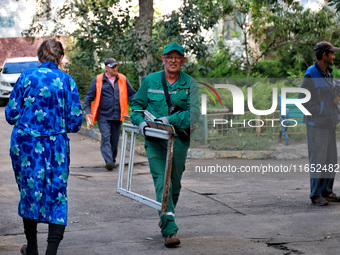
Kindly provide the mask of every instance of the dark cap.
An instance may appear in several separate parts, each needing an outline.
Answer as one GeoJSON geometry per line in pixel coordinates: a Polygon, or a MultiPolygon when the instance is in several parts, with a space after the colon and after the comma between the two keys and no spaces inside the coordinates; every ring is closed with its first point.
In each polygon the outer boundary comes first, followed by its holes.
{"type": "Polygon", "coordinates": [[[184,56],[184,48],[180,45],[178,43],[174,42],[174,43],[167,45],[166,46],[164,50],[164,55],[172,51],[178,51],[180,54],[184,56]]]}
{"type": "Polygon", "coordinates": [[[104,66],[112,67],[119,64],[117,62],[114,58],[109,58],[107,59],[106,59],[104,63],[106,65],[104,66]]]}
{"type": "Polygon", "coordinates": [[[331,43],[324,41],[322,41],[317,43],[313,50],[316,51],[326,52],[325,51],[335,52],[340,50],[340,48],[336,47],[334,47],[331,43]]]}

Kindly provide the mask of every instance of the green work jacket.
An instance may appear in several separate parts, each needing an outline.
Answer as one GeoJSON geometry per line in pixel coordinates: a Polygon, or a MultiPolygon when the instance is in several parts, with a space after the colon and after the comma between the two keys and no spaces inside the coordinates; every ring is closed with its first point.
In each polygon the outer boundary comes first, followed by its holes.
{"type": "Polygon", "coordinates": [[[133,124],[138,125],[144,120],[143,113],[135,110],[147,110],[157,118],[161,117],[168,116],[170,124],[176,127],[184,129],[189,127],[198,121],[200,113],[198,91],[198,87],[196,81],[190,76],[181,71],[178,79],[174,85],[172,86],[166,81],[171,99],[177,105],[184,110],[181,112],[177,112],[169,116],[168,115],[168,107],[161,80],[161,72],[152,73],[143,79],[141,86],[132,102],[131,107],[132,112],[131,115],[131,120],[133,124]]]}

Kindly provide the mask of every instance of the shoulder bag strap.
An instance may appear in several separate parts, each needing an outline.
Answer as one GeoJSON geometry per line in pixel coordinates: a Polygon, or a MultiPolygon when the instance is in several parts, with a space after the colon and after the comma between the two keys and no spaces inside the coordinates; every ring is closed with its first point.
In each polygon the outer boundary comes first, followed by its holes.
{"type": "Polygon", "coordinates": [[[166,99],[166,100],[168,107],[171,107],[169,106],[173,104],[173,103],[169,95],[168,89],[166,84],[165,77],[165,72],[164,70],[161,74],[161,79],[163,87],[164,92],[166,99]]]}

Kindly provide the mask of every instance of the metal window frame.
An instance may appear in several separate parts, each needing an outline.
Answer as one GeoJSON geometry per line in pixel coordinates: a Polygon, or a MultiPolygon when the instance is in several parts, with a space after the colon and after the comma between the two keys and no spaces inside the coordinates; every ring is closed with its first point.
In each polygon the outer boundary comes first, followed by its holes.
{"type": "MultiPolygon", "coordinates": [[[[145,135],[162,139],[168,140],[168,144],[167,159],[165,170],[166,173],[165,176],[162,203],[132,191],[132,183],[134,160],[136,140],[136,134],[139,133],[138,127],[127,123],[123,123],[123,127],[120,159],[118,175],[118,180],[116,192],[120,194],[130,198],[160,211],[165,212],[167,211],[168,197],[170,185],[171,170],[172,166],[172,161],[174,141],[174,130],[172,126],[170,126],[171,128],[165,126],[167,130],[162,130],[157,128],[145,127],[145,135]],[[126,186],[124,189],[123,185],[125,164],[125,158],[128,141],[128,134],[131,133],[130,144],[130,152],[127,172],[126,181],[126,186]]],[[[159,124],[154,125],[159,127],[159,124]]]]}

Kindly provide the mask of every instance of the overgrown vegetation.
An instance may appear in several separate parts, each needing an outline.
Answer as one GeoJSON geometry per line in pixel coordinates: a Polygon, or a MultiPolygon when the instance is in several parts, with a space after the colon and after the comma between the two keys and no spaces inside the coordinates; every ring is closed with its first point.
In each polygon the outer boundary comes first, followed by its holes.
{"type": "Polygon", "coordinates": [[[231,131],[229,135],[224,138],[220,140],[211,140],[209,143],[209,147],[213,149],[220,150],[270,150],[277,141],[273,141],[269,136],[257,136],[250,133],[245,132],[231,131]]]}
{"type": "MultiPolygon", "coordinates": [[[[312,49],[317,42],[323,40],[331,41],[335,46],[340,44],[340,27],[339,16],[326,6],[317,11],[302,8],[297,1],[287,0],[282,1],[250,0],[223,0],[219,1],[207,0],[184,0],[181,8],[166,16],[155,18],[152,30],[146,26],[145,31],[152,31],[149,37],[145,38],[136,29],[135,24],[141,16],[137,16],[132,10],[131,1],[125,0],[130,6],[124,9],[117,0],[73,0],[64,4],[52,18],[55,28],[52,35],[66,33],[61,21],[67,18],[79,25],[78,29],[70,35],[74,38],[72,42],[72,52],[69,56],[70,62],[70,70],[86,70],[86,73],[96,73],[101,68],[101,64],[109,55],[114,57],[122,64],[121,71],[125,72],[136,87],[144,76],[149,73],[160,70],[162,66],[161,58],[162,50],[166,44],[175,41],[184,45],[187,53],[190,57],[184,70],[196,78],[265,77],[272,78],[303,77],[304,72],[315,60],[314,53],[312,49]],[[242,52],[236,52],[225,44],[226,33],[241,40],[242,52]],[[218,22],[222,27],[222,32],[218,40],[208,40],[206,36],[208,30],[216,26],[218,22]],[[225,20],[226,16],[237,26],[233,29],[225,27],[225,20]]],[[[38,12],[30,29],[24,33],[28,36],[45,33],[39,21],[39,17],[51,16],[51,8],[44,11],[38,12]]],[[[47,6],[47,0],[35,0],[43,6],[47,6]]],[[[81,87],[85,86],[81,80],[76,77],[76,81],[81,87]]],[[[340,65],[339,56],[334,64],[340,65]]],[[[76,76],[75,72],[71,73],[76,76]]]]}
{"type": "MultiPolygon", "coordinates": [[[[184,0],[181,8],[168,15],[151,19],[152,27],[146,21],[144,29],[140,23],[142,10],[139,17],[132,10],[131,1],[125,0],[131,5],[124,9],[117,0],[70,0],[58,12],[54,34],[62,33],[63,29],[59,21],[67,16],[78,25],[78,29],[71,35],[73,39],[69,41],[69,49],[67,53],[70,63],[67,67],[69,73],[75,78],[82,98],[85,95],[95,75],[103,71],[101,63],[108,57],[115,57],[119,62],[119,71],[125,74],[137,90],[143,77],[149,73],[162,70],[161,58],[163,49],[166,44],[176,41],[185,47],[188,58],[183,70],[197,80],[211,85],[228,82],[239,87],[245,96],[245,110],[248,111],[247,91],[250,87],[253,91],[252,101],[256,109],[265,110],[271,107],[273,100],[273,88],[276,88],[279,95],[282,87],[300,87],[305,70],[316,61],[313,48],[317,42],[324,40],[329,41],[336,46],[340,46],[340,24],[339,14],[325,5],[317,10],[304,9],[298,1],[286,0],[281,1],[253,0],[223,0],[219,1],[209,0],[184,0]],[[240,47],[237,51],[230,42],[237,39],[240,47]],[[214,31],[212,37],[208,36],[208,31],[214,31]],[[227,22],[232,22],[234,26],[229,26],[227,22]]],[[[223,103],[222,107],[214,95],[208,97],[208,108],[233,108],[233,96],[227,89],[216,89],[223,103]]],[[[337,51],[333,73],[336,79],[340,79],[340,53],[337,51]]],[[[33,36],[44,28],[33,22],[32,27],[25,35],[33,36]]],[[[234,136],[240,144],[234,148],[242,148],[248,145],[242,145],[247,138],[234,136]]],[[[208,93],[205,87],[200,84],[200,93],[208,93]]],[[[332,0],[336,7],[339,11],[339,0],[332,0]]],[[[35,0],[45,5],[49,0],[35,0]]],[[[51,14],[42,12],[38,15],[49,15],[51,14]]],[[[143,4],[139,8],[146,8],[143,4]]],[[[290,97],[297,97],[293,93],[290,97]]],[[[154,1],[144,0],[149,3],[154,1]]],[[[218,141],[222,143],[229,141],[218,141]]]]}

